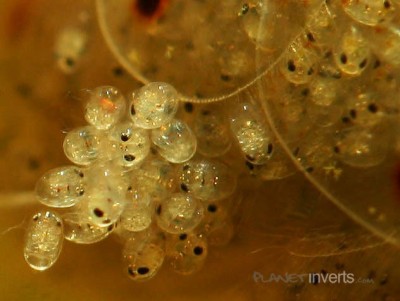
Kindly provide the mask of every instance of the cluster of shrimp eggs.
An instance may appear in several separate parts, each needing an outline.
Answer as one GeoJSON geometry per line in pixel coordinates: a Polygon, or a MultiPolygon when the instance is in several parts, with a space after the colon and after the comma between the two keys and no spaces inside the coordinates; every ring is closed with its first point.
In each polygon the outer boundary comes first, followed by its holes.
{"type": "Polygon", "coordinates": [[[91,92],[85,107],[85,115],[88,125],[71,131],[66,135],[63,146],[65,154],[74,165],[54,169],[43,175],[36,185],[38,201],[54,210],[38,212],[33,218],[28,228],[24,251],[26,261],[35,270],[46,270],[54,264],[59,256],[64,238],[74,243],[87,244],[98,242],[113,233],[123,245],[122,256],[125,269],[132,279],[140,280],[152,278],[166,260],[177,273],[190,274],[202,268],[209,246],[228,243],[233,234],[232,208],[238,193],[235,194],[238,168],[227,157],[234,139],[250,171],[259,173],[263,179],[281,179],[293,173],[293,166],[282,153],[260,111],[260,106],[264,100],[277,115],[282,135],[293,149],[293,153],[309,172],[325,166],[330,159],[358,168],[367,168],[381,163],[390,147],[400,148],[400,143],[391,143],[388,137],[394,122],[398,125],[397,100],[392,101],[398,87],[396,73],[400,64],[398,53],[400,42],[395,30],[398,19],[396,1],[358,1],[332,2],[323,5],[315,18],[310,18],[306,25],[304,34],[300,34],[289,46],[276,66],[277,72],[271,72],[260,79],[266,87],[266,96],[258,98],[256,94],[246,91],[239,94],[238,101],[232,102],[227,122],[225,110],[205,111],[190,120],[176,119],[179,106],[192,110],[179,101],[179,95],[173,87],[165,83],[150,83],[128,95],[128,100],[115,87],[98,87],[91,92]]]}
{"type": "Polygon", "coordinates": [[[214,123],[208,123],[206,127],[195,126],[193,131],[186,122],[175,118],[180,104],[178,93],[171,85],[157,82],[148,84],[130,94],[127,100],[117,88],[109,86],[98,87],[90,92],[85,107],[85,118],[89,125],[73,129],[66,134],[63,145],[65,155],[74,164],[50,170],[40,178],[36,185],[36,195],[41,204],[55,209],[37,213],[31,221],[26,238],[24,253],[27,263],[35,270],[46,270],[54,264],[59,256],[64,238],[77,244],[91,244],[102,240],[113,233],[123,245],[122,257],[128,275],[135,280],[148,279],[155,275],[166,258],[175,271],[182,274],[191,274],[202,267],[208,251],[208,245],[222,245],[228,243],[233,234],[233,225],[229,211],[235,195],[237,176],[220,157],[230,149],[230,139],[219,139],[220,135],[225,136],[224,118],[209,114],[201,114],[206,119],[212,116],[214,123]]]}

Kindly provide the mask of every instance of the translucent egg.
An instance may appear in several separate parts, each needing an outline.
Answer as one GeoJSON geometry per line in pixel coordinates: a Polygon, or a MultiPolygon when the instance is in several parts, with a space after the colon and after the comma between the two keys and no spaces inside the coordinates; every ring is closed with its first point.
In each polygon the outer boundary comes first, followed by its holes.
{"type": "Polygon", "coordinates": [[[91,124],[97,128],[101,130],[109,129],[112,126],[119,122],[124,115],[126,111],[126,100],[118,89],[114,87],[108,86],[101,86],[93,90],[86,105],[85,110],[85,118],[89,124],[91,124]]]}
{"type": "Polygon", "coordinates": [[[176,175],[176,168],[171,164],[159,158],[155,157],[151,157],[143,163],[139,169],[135,171],[132,177],[132,183],[134,187],[141,187],[143,191],[146,191],[146,194],[150,197],[156,200],[160,200],[172,194],[175,189],[177,184],[176,175]]]}
{"type": "Polygon", "coordinates": [[[236,178],[236,174],[227,166],[223,163],[215,160],[195,159],[186,163],[180,167],[179,174],[180,187],[183,192],[188,192],[195,198],[205,201],[214,201],[222,199],[232,194],[236,188],[237,179],[236,178]]]}
{"type": "Polygon", "coordinates": [[[123,166],[127,167],[131,167],[136,166],[140,163],[146,158],[149,153],[150,149],[150,142],[149,135],[147,131],[136,127],[130,122],[125,122],[117,125],[111,130],[109,135],[112,142],[113,155],[112,156],[117,158],[117,162],[123,166]]]}
{"type": "Polygon", "coordinates": [[[162,201],[158,206],[156,211],[157,213],[157,225],[163,230],[169,233],[180,233],[192,230],[199,224],[203,216],[204,210],[200,201],[185,193],[175,193],[170,197],[162,201]]]}
{"type": "Polygon", "coordinates": [[[127,202],[123,212],[121,216],[120,225],[124,228],[129,231],[137,232],[142,231],[148,228],[151,224],[154,211],[154,208],[150,194],[148,194],[144,187],[139,188],[141,189],[136,190],[132,189],[128,194],[127,202]]]}
{"type": "Polygon", "coordinates": [[[51,207],[61,208],[74,206],[81,198],[85,192],[84,172],[80,168],[73,166],[67,166],[58,168],[49,171],[40,178],[36,184],[35,190],[38,200],[45,205],[51,207]]]}
{"type": "Polygon", "coordinates": [[[325,76],[323,77],[318,77],[310,83],[310,89],[309,87],[311,101],[317,105],[326,107],[331,105],[338,97],[337,92],[337,88],[339,84],[338,80],[334,78],[325,76]]]}
{"type": "Polygon", "coordinates": [[[104,140],[102,133],[92,126],[85,126],[73,130],[67,133],[64,140],[63,145],[64,152],[68,159],[72,162],[79,165],[88,165],[94,162],[99,159],[103,150],[103,145],[102,140],[104,140]]]}
{"type": "Polygon", "coordinates": [[[86,49],[87,41],[88,38],[86,32],[78,28],[71,27],[63,29],[57,36],[54,48],[55,56],[57,60],[57,65],[63,73],[69,74],[73,73],[76,69],[83,54],[86,49]]]}
{"type": "Polygon", "coordinates": [[[169,250],[167,254],[169,261],[174,271],[180,274],[189,275],[194,273],[200,270],[203,266],[208,253],[208,246],[207,241],[205,237],[201,235],[197,235],[193,233],[189,233],[181,236],[180,237],[179,241],[173,240],[169,242],[167,240],[167,244],[174,244],[167,249],[169,250]]]}
{"type": "Polygon", "coordinates": [[[256,112],[252,105],[248,103],[240,103],[231,115],[231,129],[238,142],[241,149],[245,156],[246,160],[254,164],[263,164],[268,161],[273,151],[273,144],[272,146],[269,130],[265,124],[256,112]]]}
{"type": "Polygon", "coordinates": [[[356,126],[345,130],[338,134],[337,143],[334,149],[339,159],[343,162],[351,166],[361,168],[367,168],[375,166],[383,162],[388,152],[389,138],[390,131],[383,123],[382,125],[371,127],[356,126]]]}
{"type": "Polygon", "coordinates": [[[346,13],[352,18],[356,21],[366,25],[372,26],[376,26],[380,24],[393,18],[395,9],[392,0],[348,0],[346,1],[342,1],[343,8],[346,13]]]}
{"type": "Polygon", "coordinates": [[[150,83],[144,86],[139,90],[132,93],[130,105],[130,112],[132,120],[136,126],[146,129],[155,129],[171,121],[177,112],[179,99],[177,91],[170,85],[166,83],[154,82],[155,83],[150,83]]]}
{"type": "Polygon", "coordinates": [[[124,245],[123,254],[123,258],[127,269],[128,275],[131,279],[137,281],[141,281],[148,280],[155,276],[158,271],[161,267],[164,261],[165,255],[164,249],[160,245],[157,241],[145,240],[128,239],[124,245]]]}
{"type": "Polygon", "coordinates": [[[221,156],[227,152],[231,148],[232,138],[229,132],[229,124],[227,119],[226,121],[220,112],[215,110],[211,111],[204,109],[199,112],[195,117],[194,132],[196,136],[198,143],[198,152],[205,156],[210,157],[216,157],[221,156]]]}
{"type": "Polygon", "coordinates": [[[383,120],[385,116],[380,106],[381,104],[381,99],[376,95],[369,93],[361,93],[354,96],[350,96],[346,101],[347,116],[354,124],[358,124],[362,126],[371,126],[379,123],[383,120]]]}
{"type": "Polygon", "coordinates": [[[209,244],[212,245],[222,246],[228,244],[234,235],[234,227],[228,212],[227,208],[220,203],[208,202],[205,205],[205,214],[203,219],[196,231],[206,236],[209,244]]]}
{"type": "Polygon", "coordinates": [[[358,30],[353,26],[347,31],[348,32],[343,33],[341,40],[339,41],[334,53],[334,58],[337,65],[341,71],[347,74],[355,76],[360,75],[366,68],[371,60],[371,52],[368,43],[358,30]]]}
{"type": "Polygon", "coordinates": [[[152,130],[151,139],[154,144],[157,148],[160,155],[168,161],[172,163],[181,163],[187,161],[192,158],[196,151],[197,145],[197,141],[195,136],[192,131],[189,127],[185,122],[174,119],[169,123],[160,127],[161,128],[152,130]]]}
{"type": "Polygon", "coordinates": [[[107,227],[118,221],[126,203],[126,197],[129,185],[128,183],[128,179],[123,171],[120,167],[112,165],[110,162],[99,164],[94,166],[87,171],[89,180],[87,194],[85,195],[84,204],[85,211],[91,223],[101,227],[107,227]]]}
{"type": "Polygon", "coordinates": [[[49,268],[55,263],[59,256],[62,248],[63,238],[63,227],[61,218],[54,213],[50,212],[41,212],[34,215],[28,226],[26,236],[24,248],[24,258],[31,268],[41,271],[47,270],[49,268]]]}
{"type": "Polygon", "coordinates": [[[306,49],[298,40],[289,46],[284,55],[280,63],[280,70],[281,72],[289,82],[296,84],[301,84],[308,83],[312,79],[315,74],[316,64],[316,60],[317,56],[310,49],[306,49]]]}
{"type": "Polygon", "coordinates": [[[82,212],[70,212],[63,215],[64,227],[64,235],[65,239],[78,244],[92,244],[100,241],[104,239],[110,235],[114,229],[114,225],[110,225],[109,227],[100,227],[95,225],[91,223],[86,215],[82,212]]]}

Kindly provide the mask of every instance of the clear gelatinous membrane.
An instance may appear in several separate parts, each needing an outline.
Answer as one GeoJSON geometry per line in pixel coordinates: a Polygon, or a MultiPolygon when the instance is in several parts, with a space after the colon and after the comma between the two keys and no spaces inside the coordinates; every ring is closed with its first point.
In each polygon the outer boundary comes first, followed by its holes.
{"type": "Polygon", "coordinates": [[[192,131],[186,123],[182,121],[174,119],[169,123],[160,127],[161,128],[152,130],[151,139],[154,145],[156,146],[159,153],[163,158],[172,163],[180,163],[185,162],[192,158],[196,151],[197,147],[197,141],[195,136],[192,131]]]}
{"type": "Polygon", "coordinates": [[[352,18],[356,21],[366,25],[372,26],[376,26],[382,23],[389,21],[394,16],[395,9],[393,1],[389,0],[348,0],[346,1],[342,1],[342,5],[345,12],[352,18]]]}
{"type": "Polygon", "coordinates": [[[149,133],[145,130],[136,127],[130,122],[125,122],[117,125],[110,130],[109,137],[110,137],[112,157],[114,157],[117,159],[117,163],[123,166],[127,167],[131,167],[136,166],[142,162],[146,158],[149,153],[150,149],[150,144],[149,133]]]}
{"type": "Polygon", "coordinates": [[[200,222],[204,213],[203,207],[200,201],[185,193],[175,193],[161,202],[157,207],[156,213],[157,223],[161,229],[167,232],[176,234],[193,230],[200,222]]]}
{"type": "Polygon", "coordinates": [[[109,129],[112,126],[119,122],[124,115],[126,111],[126,101],[124,97],[118,89],[114,87],[110,86],[102,86],[96,88],[91,92],[88,100],[85,107],[85,118],[89,124],[91,124],[97,128],[101,130],[109,129]]]}
{"type": "Polygon", "coordinates": [[[203,266],[208,253],[208,246],[206,237],[203,235],[198,235],[194,233],[185,233],[184,235],[180,235],[178,239],[169,237],[169,240],[167,240],[167,248],[168,252],[167,255],[170,263],[174,271],[180,274],[189,275],[194,273],[200,270],[203,266]]]}
{"type": "Polygon", "coordinates": [[[195,198],[205,201],[216,201],[224,198],[232,194],[236,188],[237,179],[235,173],[227,166],[223,163],[215,160],[207,159],[194,159],[188,162],[187,162],[180,167],[179,172],[180,190],[190,194],[195,198]]]}
{"type": "Polygon", "coordinates": [[[198,144],[198,152],[203,155],[207,157],[216,157],[221,156],[227,152],[230,148],[232,143],[232,138],[230,134],[228,121],[224,118],[219,110],[211,110],[203,109],[195,116],[194,132],[196,136],[198,144]]]}
{"type": "Polygon", "coordinates": [[[141,281],[148,280],[155,276],[158,271],[161,267],[164,261],[165,256],[165,252],[161,243],[157,239],[153,240],[148,237],[143,240],[141,239],[129,239],[125,241],[123,252],[123,256],[124,262],[126,266],[128,276],[133,280],[137,281],[141,281]]]}
{"type": "Polygon", "coordinates": [[[73,166],[66,166],[50,170],[37,181],[35,188],[36,195],[39,201],[45,205],[51,207],[61,208],[74,206],[81,198],[85,192],[85,180],[84,173],[80,168],[73,166]]]}
{"type": "Polygon", "coordinates": [[[146,129],[155,129],[171,121],[177,112],[179,99],[177,92],[172,86],[166,83],[154,82],[144,86],[138,90],[133,92],[130,99],[130,115],[135,125],[138,127],[146,129]]]}
{"type": "Polygon", "coordinates": [[[63,146],[64,152],[67,158],[72,162],[76,164],[85,166],[90,164],[94,162],[100,158],[103,150],[103,143],[102,143],[105,138],[102,133],[93,126],[85,126],[73,130],[67,133],[64,139],[63,146]]]}
{"type": "Polygon", "coordinates": [[[254,164],[263,164],[269,160],[273,150],[270,134],[266,125],[257,114],[252,104],[246,103],[240,103],[231,115],[231,129],[238,142],[241,149],[245,156],[246,160],[254,164]]]}
{"type": "Polygon", "coordinates": [[[61,71],[67,74],[70,74],[74,72],[79,64],[80,59],[83,53],[86,49],[87,41],[88,37],[86,32],[79,28],[73,27],[69,27],[63,29],[57,36],[54,47],[54,51],[57,62],[57,66],[59,67],[61,71]]]}
{"type": "Polygon", "coordinates": [[[386,122],[381,124],[372,126],[354,126],[337,133],[335,151],[337,153],[337,157],[343,162],[353,167],[368,168],[382,163],[388,153],[390,132],[386,122]]]}
{"type": "Polygon", "coordinates": [[[74,243],[81,244],[92,244],[100,241],[106,238],[112,233],[114,229],[114,225],[110,225],[109,227],[100,227],[91,223],[85,212],[80,211],[76,209],[76,212],[69,212],[63,215],[62,215],[64,226],[64,235],[65,239],[74,243]]]}
{"type": "Polygon", "coordinates": [[[317,56],[311,49],[307,49],[303,46],[299,40],[297,40],[291,44],[286,51],[280,63],[280,70],[287,80],[292,83],[297,84],[302,84],[307,83],[315,76],[317,56]]]}
{"type": "Polygon", "coordinates": [[[367,41],[356,27],[351,26],[348,30],[344,32],[334,52],[334,58],[337,65],[342,72],[350,75],[357,76],[361,74],[367,67],[371,60],[371,52],[370,47],[367,41]]]}
{"type": "Polygon", "coordinates": [[[31,268],[41,271],[47,270],[49,268],[55,263],[59,256],[62,248],[63,238],[63,227],[61,218],[54,213],[48,211],[46,212],[41,212],[34,215],[27,229],[24,250],[24,258],[31,268]]]}

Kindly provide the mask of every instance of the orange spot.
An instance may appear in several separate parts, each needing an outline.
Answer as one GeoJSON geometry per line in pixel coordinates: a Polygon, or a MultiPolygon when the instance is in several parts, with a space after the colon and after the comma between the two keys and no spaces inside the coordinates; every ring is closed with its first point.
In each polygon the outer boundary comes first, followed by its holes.
{"type": "Polygon", "coordinates": [[[103,109],[110,113],[114,112],[116,110],[116,106],[110,99],[106,98],[102,98],[100,101],[100,104],[102,108],[103,109]]]}

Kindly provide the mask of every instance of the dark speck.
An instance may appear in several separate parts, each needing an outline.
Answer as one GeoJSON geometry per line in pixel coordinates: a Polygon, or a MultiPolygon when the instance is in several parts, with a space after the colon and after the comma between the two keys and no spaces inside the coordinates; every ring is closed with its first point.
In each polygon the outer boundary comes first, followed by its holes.
{"type": "Polygon", "coordinates": [[[369,60],[365,59],[359,64],[359,68],[362,69],[366,67],[368,61],[369,60]]]}
{"type": "Polygon", "coordinates": [[[124,70],[119,66],[115,67],[114,67],[112,71],[114,75],[114,76],[118,77],[122,77],[120,76],[124,75],[124,70]]]}
{"type": "Polygon", "coordinates": [[[230,76],[225,74],[221,74],[221,77],[220,75],[221,80],[227,82],[231,80],[231,77],[230,76]]]}
{"type": "Polygon", "coordinates": [[[187,234],[185,233],[183,233],[179,235],[179,239],[182,240],[182,241],[187,239],[187,234]]]}
{"type": "Polygon", "coordinates": [[[130,154],[126,155],[124,155],[124,160],[128,161],[129,162],[133,161],[134,159],[135,161],[135,156],[130,154]]]}
{"type": "Polygon", "coordinates": [[[182,191],[186,192],[190,191],[189,190],[186,184],[182,183],[181,183],[180,187],[182,191]]]}
{"type": "Polygon", "coordinates": [[[341,60],[342,64],[346,64],[347,62],[347,58],[346,54],[342,53],[340,57],[340,62],[341,60]]]}
{"type": "Polygon", "coordinates": [[[376,113],[378,110],[378,108],[376,104],[372,103],[368,105],[368,110],[372,113],[376,113]]]}
{"type": "Polygon", "coordinates": [[[287,67],[290,72],[292,72],[296,71],[296,67],[293,60],[289,60],[288,62],[288,66],[287,67]]]}
{"type": "Polygon", "coordinates": [[[137,270],[138,274],[143,275],[144,275],[148,274],[150,270],[148,269],[150,268],[144,267],[139,267],[137,270]]]}
{"type": "Polygon", "coordinates": [[[217,206],[214,204],[210,204],[209,206],[208,204],[207,210],[212,213],[215,213],[217,210],[217,206]]]}
{"type": "Polygon", "coordinates": [[[96,216],[100,218],[104,216],[104,212],[98,208],[95,208],[93,211],[93,212],[95,215],[96,216]]]}
{"type": "Polygon", "coordinates": [[[196,246],[193,250],[194,254],[198,256],[202,254],[203,254],[203,248],[199,246],[196,246]]]}
{"type": "Polygon", "coordinates": [[[193,104],[188,102],[185,102],[184,104],[184,108],[187,113],[192,113],[193,111],[193,104]]]}
{"type": "Polygon", "coordinates": [[[143,15],[147,17],[152,17],[157,11],[159,7],[161,1],[159,0],[137,0],[136,2],[136,6],[139,12],[143,15]]]}

